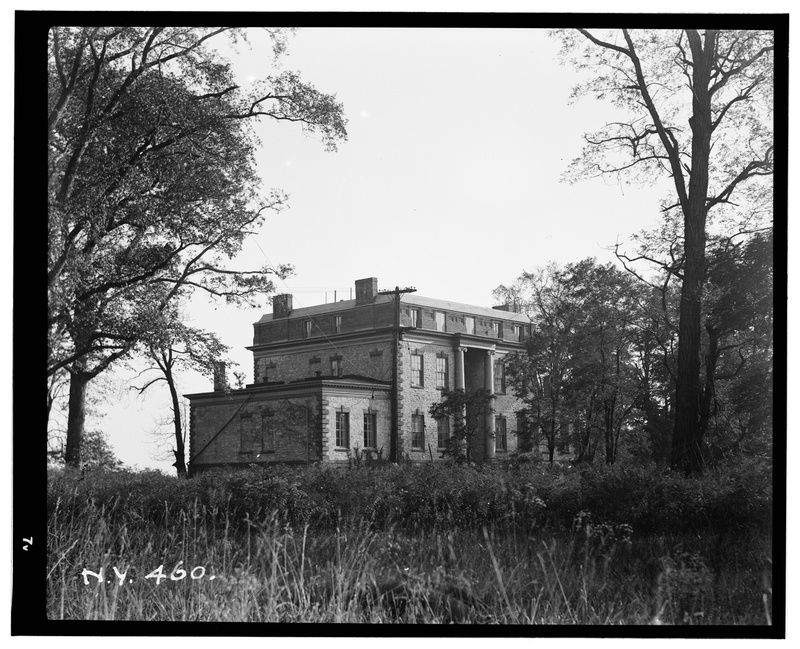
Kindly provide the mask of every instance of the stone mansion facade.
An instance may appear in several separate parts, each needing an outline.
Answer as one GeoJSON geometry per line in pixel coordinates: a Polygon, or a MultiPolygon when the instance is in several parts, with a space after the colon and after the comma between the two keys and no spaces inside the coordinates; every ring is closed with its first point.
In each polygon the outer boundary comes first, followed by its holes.
{"type": "Polygon", "coordinates": [[[239,390],[228,390],[222,369],[217,373],[213,392],[186,395],[190,402],[190,471],[194,473],[213,467],[271,463],[343,462],[354,454],[366,453],[386,459],[438,460],[454,423],[446,418],[433,421],[428,408],[441,400],[442,390],[486,388],[495,395],[492,413],[485,416],[478,432],[481,439],[471,447],[472,458],[480,461],[516,451],[520,403],[505,387],[504,357],[522,349],[531,332],[530,319],[508,307],[485,308],[428,298],[400,290],[379,292],[376,277],[355,281],[355,298],[293,310],[291,294],[278,295],[273,298],[273,313],[264,315],[254,326],[253,352],[254,382],[239,390]]]}

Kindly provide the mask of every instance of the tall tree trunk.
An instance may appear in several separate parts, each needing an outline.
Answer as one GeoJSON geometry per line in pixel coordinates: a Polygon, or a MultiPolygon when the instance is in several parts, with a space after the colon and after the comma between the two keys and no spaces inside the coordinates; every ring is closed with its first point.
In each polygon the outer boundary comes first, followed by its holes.
{"type": "Polygon", "coordinates": [[[81,459],[81,442],[83,438],[85,419],[85,407],[86,387],[92,375],[79,371],[69,371],[70,382],[67,425],[67,434],[65,456],[65,463],[68,467],[79,468],[81,459]]]}
{"type": "Polygon", "coordinates": [[[173,465],[176,469],[179,478],[187,478],[187,469],[185,459],[185,446],[183,436],[182,418],[180,408],[180,403],[171,368],[164,373],[169,387],[172,403],[175,438],[175,448],[173,452],[175,456],[175,461],[173,465]]]}
{"type": "Polygon", "coordinates": [[[705,437],[712,412],[712,404],[714,403],[715,389],[715,380],[716,368],[720,354],[719,349],[719,331],[712,325],[707,322],[706,327],[709,339],[709,346],[705,361],[705,378],[701,401],[699,425],[699,435],[702,442],[705,437]]]}
{"type": "Polygon", "coordinates": [[[550,420],[550,434],[548,440],[548,444],[549,460],[550,464],[554,464],[554,453],[556,445],[557,426],[556,421],[556,410],[555,403],[551,401],[552,406],[550,420]]]}
{"type": "Polygon", "coordinates": [[[692,115],[689,121],[692,133],[691,169],[687,203],[684,207],[684,263],[680,305],[675,424],[673,439],[671,465],[687,473],[699,473],[702,469],[700,422],[700,359],[701,337],[701,303],[705,269],[706,218],[709,175],[710,143],[712,130],[711,115],[711,99],[709,87],[714,51],[715,34],[707,30],[704,44],[696,32],[689,30],[687,35],[692,53],[693,100],[692,115]]]}

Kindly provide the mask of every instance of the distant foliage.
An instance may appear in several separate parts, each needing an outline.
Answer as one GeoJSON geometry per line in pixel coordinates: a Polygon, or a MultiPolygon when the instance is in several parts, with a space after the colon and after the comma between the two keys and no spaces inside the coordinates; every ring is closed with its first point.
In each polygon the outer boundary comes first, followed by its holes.
{"type": "MultiPolygon", "coordinates": [[[[123,463],[116,456],[105,435],[100,430],[91,430],[86,432],[81,441],[82,468],[92,470],[119,470],[123,468],[123,463]]],[[[59,440],[54,440],[47,453],[48,461],[52,466],[64,467],[64,448],[63,443],[56,445],[59,440]]]]}

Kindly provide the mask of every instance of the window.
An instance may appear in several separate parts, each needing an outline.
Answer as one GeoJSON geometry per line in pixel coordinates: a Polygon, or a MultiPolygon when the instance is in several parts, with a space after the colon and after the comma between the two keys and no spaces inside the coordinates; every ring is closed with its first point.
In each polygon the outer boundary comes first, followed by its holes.
{"type": "Polygon", "coordinates": [[[337,377],[343,376],[342,375],[341,359],[338,357],[331,357],[331,375],[337,377]]]}
{"type": "Polygon", "coordinates": [[[505,379],[505,372],[503,360],[496,360],[494,363],[494,392],[498,394],[504,394],[506,390],[505,379]]]}
{"type": "Polygon", "coordinates": [[[412,354],[411,359],[411,383],[412,387],[423,387],[423,372],[424,366],[422,354],[412,354]]]}
{"type": "Polygon", "coordinates": [[[338,334],[341,333],[341,326],[342,316],[338,315],[333,317],[333,329],[334,333],[338,334]]]}
{"type": "Polygon", "coordinates": [[[515,339],[519,341],[523,341],[523,330],[521,325],[513,325],[513,334],[515,339]]]}
{"type": "Polygon", "coordinates": [[[412,450],[424,450],[425,441],[424,438],[424,415],[418,414],[412,414],[412,450]]]}
{"type": "Polygon", "coordinates": [[[260,417],[251,412],[242,412],[239,417],[240,431],[240,452],[249,454],[260,453],[262,450],[262,423],[260,417]]]}
{"type": "Polygon", "coordinates": [[[365,412],[364,415],[363,425],[364,435],[364,448],[376,448],[377,444],[376,435],[376,413],[370,412],[365,412]]]}
{"type": "Polygon", "coordinates": [[[436,331],[443,332],[445,331],[445,313],[440,311],[435,311],[434,314],[436,331]]]}
{"type": "Polygon", "coordinates": [[[450,432],[449,417],[443,417],[437,420],[437,445],[438,449],[443,449],[447,447],[448,441],[450,438],[450,432]]]}
{"type": "Polygon", "coordinates": [[[505,417],[497,416],[495,420],[496,450],[499,451],[507,451],[507,444],[506,421],[505,417]]]}
{"type": "Polygon", "coordinates": [[[411,327],[420,327],[421,319],[421,314],[420,309],[416,308],[411,308],[410,311],[411,327]]]}
{"type": "Polygon", "coordinates": [[[311,336],[312,325],[312,321],[309,319],[304,321],[304,337],[308,338],[309,337],[311,336]]]}
{"type": "Polygon", "coordinates": [[[266,416],[262,412],[261,423],[262,451],[267,452],[275,452],[275,430],[274,426],[270,420],[270,417],[266,416]]]}
{"type": "Polygon", "coordinates": [[[349,413],[340,411],[336,413],[336,448],[349,448],[349,413]]]}
{"type": "Polygon", "coordinates": [[[448,388],[448,357],[437,357],[436,362],[436,387],[446,389],[448,388]]]}
{"type": "Polygon", "coordinates": [[[255,383],[266,383],[268,380],[268,373],[267,362],[268,362],[266,358],[260,358],[256,360],[255,379],[255,383]]]}
{"type": "Polygon", "coordinates": [[[465,330],[467,334],[475,334],[475,321],[474,317],[466,316],[465,319],[465,330]]]}
{"type": "Polygon", "coordinates": [[[502,338],[502,323],[501,323],[497,321],[493,321],[492,324],[492,328],[494,337],[498,338],[502,338]]]}

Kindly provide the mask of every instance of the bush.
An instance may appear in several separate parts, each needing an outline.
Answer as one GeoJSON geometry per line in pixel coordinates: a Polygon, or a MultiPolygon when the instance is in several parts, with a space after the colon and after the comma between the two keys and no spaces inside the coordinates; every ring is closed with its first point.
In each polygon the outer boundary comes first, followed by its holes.
{"type": "Polygon", "coordinates": [[[527,530],[542,525],[568,530],[578,512],[589,512],[599,521],[633,526],[637,533],[687,532],[710,528],[718,531],[763,528],[771,523],[772,495],[770,466],[762,462],[750,461],[715,468],[702,477],[688,477],[651,466],[606,466],[581,469],[525,463],[507,468],[434,463],[345,468],[321,465],[299,468],[273,467],[205,474],[187,482],[155,472],[105,472],[77,478],[61,471],[51,472],[48,490],[48,508],[51,512],[59,499],[77,510],[101,507],[116,523],[134,515],[160,525],[173,511],[201,506],[235,521],[276,515],[282,522],[332,528],[343,518],[361,518],[378,526],[396,525],[409,528],[463,527],[477,529],[491,524],[527,530]]]}

